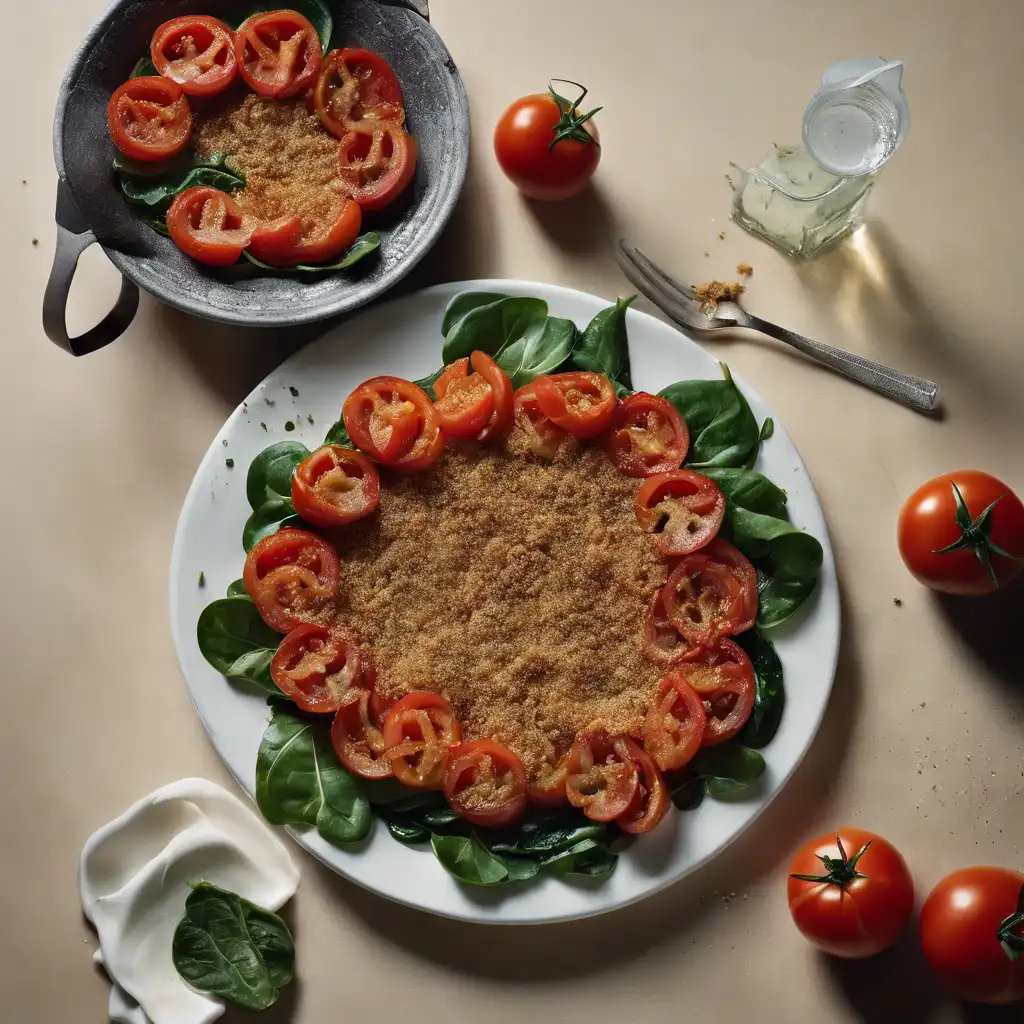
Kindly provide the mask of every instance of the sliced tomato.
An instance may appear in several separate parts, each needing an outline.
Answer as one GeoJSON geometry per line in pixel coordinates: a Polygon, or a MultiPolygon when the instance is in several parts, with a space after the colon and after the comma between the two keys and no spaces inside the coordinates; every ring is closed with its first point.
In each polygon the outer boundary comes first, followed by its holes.
{"type": "Polygon", "coordinates": [[[514,394],[509,377],[491,356],[481,351],[474,351],[470,357],[470,365],[475,372],[480,374],[489,385],[494,397],[494,412],[477,438],[482,443],[486,443],[496,437],[502,436],[510,430],[514,421],[514,394]]]}
{"type": "Polygon", "coordinates": [[[386,753],[396,777],[404,784],[419,789],[442,789],[450,749],[462,743],[462,730],[449,703],[438,694],[427,691],[414,691],[395,703],[384,720],[383,731],[386,753]]]}
{"type": "Polygon", "coordinates": [[[647,478],[639,488],[635,500],[635,515],[641,524],[659,534],[659,549],[664,556],[684,555],[701,548],[717,535],[724,518],[726,504],[724,495],[713,481],[693,471],[682,469],[673,469],[647,478]]]}
{"type": "Polygon", "coordinates": [[[735,633],[741,633],[754,626],[758,609],[758,587],[757,572],[748,558],[733,545],[721,537],[715,536],[702,550],[706,554],[729,568],[740,582],[743,595],[743,612],[735,633]]]}
{"type": "Polygon", "coordinates": [[[541,410],[548,419],[574,436],[583,439],[597,436],[607,428],[614,417],[617,401],[613,386],[605,375],[584,371],[574,371],[536,378],[534,382],[534,392],[541,410]]]}
{"type": "Polygon", "coordinates": [[[745,652],[735,642],[722,637],[695,658],[681,665],[676,674],[685,678],[702,702],[706,715],[707,722],[702,741],[703,746],[717,745],[737,735],[750,717],[756,696],[756,684],[753,666],[745,652]]]}
{"type": "Polygon", "coordinates": [[[587,817],[596,821],[612,821],[633,807],[639,790],[639,777],[637,765],[628,757],[623,757],[615,746],[615,738],[602,731],[582,732],[570,749],[567,764],[566,793],[571,804],[582,809],[587,817]]]}
{"type": "Polygon", "coordinates": [[[477,372],[469,373],[469,358],[463,357],[448,366],[434,384],[435,398],[434,406],[441,421],[442,428],[447,436],[475,438],[489,421],[494,412],[494,395],[489,383],[477,372]]]}
{"type": "Polygon", "coordinates": [[[325,57],[313,91],[313,108],[326,129],[340,139],[355,126],[364,122],[385,121],[403,124],[405,118],[404,101],[399,83],[392,70],[384,58],[368,50],[356,48],[331,50],[325,57]]]}
{"type": "Polygon", "coordinates": [[[619,827],[629,834],[643,834],[649,832],[663,819],[668,807],[668,789],[656,764],[645,750],[628,737],[620,737],[614,744],[619,758],[632,761],[638,770],[639,778],[638,794],[630,808],[616,819],[619,827]]]}
{"type": "Polygon", "coordinates": [[[319,713],[335,713],[352,688],[360,686],[363,680],[363,656],[359,649],[338,634],[316,624],[303,624],[292,629],[283,640],[271,662],[270,673],[276,685],[304,711],[319,713]]]}
{"type": "Polygon", "coordinates": [[[184,93],[193,96],[210,96],[224,91],[236,77],[237,61],[234,49],[234,33],[226,24],[215,18],[202,15],[187,15],[166,22],[158,27],[151,40],[150,52],[153,64],[159,74],[179,85],[184,93]]]}
{"type": "Polygon", "coordinates": [[[337,553],[327,541],[313,533],[291,528],[285,528],[260,540],[248,552],[243,573],[243,580],[246,590],[266,623],[279,632],[286,633],[302,623],[301,614],[309,611],[316,601],[333,596],[336,592],[340,578],[340,564],[337,553]]]}
{"type": "Polygon", "coordinates": [[[706,731],[707,715],[703,702],[682,672],[672,672],[664,677],[645,719],[643,730],[644,746],[662,770],[680,769],[694,757],[701,745],[706,731]]]}
{"type": "Polygon", "coordinates": [[[332,527],[344,525],[366,517],[372,513],[377,506],[379,494],[379,475],[373,463],[360,452],[338,445],[325,445],[314,452],[296,467],[292,477],[291,492],[293,506],[298,515],[307,521],[321,527],[332,527]]]}
{"type": "Polygon", "coordinates": [[[311,87],[316,80],[322,61],[322,47],[316,29],[304,16],[293,10],[277,10],[254,14],[241,23],[235,34],[235,55],[240,76],[257,94],[271,98],[284,98],[298,95],[311,87]]]}
{"type": "Polygon", "coordinates": [[[386,755],[386,747],[379,719],[375,717],[373,705],[373,691],[362,687],[352,687],[341,701],[332,724],[331,733],[332,744],[339,759],[348,770],[361,777],[369,779],[381,779],[393,777],[392,763],[386,755]]]}
{"type": "Polygon", "coordinates": [[[527,792],[530,801],[542,806],[558,806],[564,804],[567,800],[566,787],[566,780],[568,772],[568,759],[566,754],[553,763],[545,762],[540,771],[530,782],[527,792]]]}
{"type": "Polygon", "coordinates": [[[117,148],[131,159],[142,162],[152,162],[166,160],[178,153],[188,142],[192,128],[192,116],[187,97],[176,83],[158,76],[130,79],[115,90],[108,104],[108,125],[111,138],[117,148]]]}
{"type": "Polygon", "coordinates": [[[644,623],[645,651],[649,659],[660,665],[671,667],[697,655],[700,650],[688,642],[669,617],[665,608],[663,590],[659,589],[652,597],[645,614],[644,623]]]}
{"type": "Polygon", "coordinates": [[[355,130],[349,131],[341,139],[339,149],[339,173],[343,191],[365,211],[378,211],[390,205],[408,186],[414,178],[417,156],[417,143],[398,123],[365,121],[355,130]]]}
{"type": "Polygon", "coordinates": [[[166,221],[171,238],[185,254],[201,263],[214,266],[227,266],[236,262],[249,241],[251,229],[241,209],[231,196],[213,187],[200,185],[176,195],[167,212],[166,221]]]}
{"type": "Polygon", "coordinates": [[[611,422],[605,444],[608,456],[619,471],[628,476],[643,477],[678,469],[684,460],[689,446],[689,432],[685,422],[673,404],[663,397],[639,392],[624,399],[618,406],[611,422]]]}
{"type": "Polygon", "coordinates": [[[475,825],[486,827],[500,827],[507,826],[521,817],[527,806],[527,778],[520,758],[509,747],[487,738],[481,738],[459,745],[451,750],[444,776],[444,792],[450,807],[461,817],[475,825]]]}
{"type": "Polygon", "coordinates": [[[436,419],[429,396],[416,385],[394,376],[383,376],[370,379],[355,389],[343,405],[342,414],[345,425],[354,443],[373,459],[386,465],[392,464],[410,451],[427,417],[431,415],[436,419]]]}
{"type": "Polygon", "coordinates": [[[330,220],[306,226],[298,216],[285,216],[259,225],[253,230],[248,249],[255,258],[272,266],[283,267],[326,263],[341,256],[358,237],[362,221],[362,211],[356,203],[344,198],[337,206],[330,220]]]}
{"type": "Polygon", "coordinates": [[[537,401],[533,383],[520,387],[513,395],[514,420],[516,427],[524,434],[531,452],[547,460],[554,459],[561,444],[570,436],[568,432],[557,426],[543,413],[537,401]]]}

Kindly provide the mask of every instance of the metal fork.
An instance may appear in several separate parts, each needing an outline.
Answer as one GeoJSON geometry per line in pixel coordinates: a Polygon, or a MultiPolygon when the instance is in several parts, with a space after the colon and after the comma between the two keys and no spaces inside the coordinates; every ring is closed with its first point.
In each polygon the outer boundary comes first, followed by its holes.
{"type": "Polygon", "coordinates": [[[694,297],[692,289],[663,271],[627,239],[619,239],[616,254],[623,271],[635,287],[678,324],[697,333],[740,327],[756,330],[788,344],[842,374],[888,397],[923,412],[935,411],[939,402],[939,387],[935,382],[902,372],[852,353],[818,342],[752,315],[733,302],[720,302],[712,313],[705,313],[694,297]]]}

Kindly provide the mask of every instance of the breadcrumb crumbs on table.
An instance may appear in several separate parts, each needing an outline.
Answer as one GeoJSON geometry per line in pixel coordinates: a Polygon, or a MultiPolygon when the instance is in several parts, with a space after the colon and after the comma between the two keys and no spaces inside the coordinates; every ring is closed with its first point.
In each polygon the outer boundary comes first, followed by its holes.
{"type": "Polygon", "coordinates": [[[381,693],[395,698],[415,689],[435,689],[451,702],[467,739],[491,737],[519,754],[531,779],[538,778],[563,754],[580,730],[593,726],[637,736],[663,671],[644,656],[643,617],[649,598],[667,577],[653,537],[638,526],[633,509],[636,481],[618,474],[600,448],[563,449],[552,464],[515,453],[514,439],[504,451],[448,449],[432,470],[416,475],[382,474],[380,503],[374,516],[330,535],[342,560],[338,597],[303,616],[340,629],[373,652],[381,693]]]}
{"type": "Polygon", "coordinates": [[[230,164],[246,174],[246,186],[232,194],[245,213],[259,220],[269,220],[288,215],[299,215],[307,231],[334,215],[344,196],[338,172],[338,141],[323,128],[315,114],[308,113],[304,98],[268,99],[249,92],[241,101],[232,89],[222,101],[195,115],[194,144],[200,156],[210,156],[218,152],[227,153],[230,164]]]}
{"type": "Polygon", "coordinates": [[[745,290],[745,286],[737,282],[729,283],[715,280],[693,285],[692,289],[694,298],[700,303],[702,311],[708,315],[712,314],[717,307],[719,303],[727,301],[736,302],[745,290]]]}
{"type": "Polygon", "coordinates": [[[751,277],[753,273],[753,267],[746,263],[739,263],[736,267],[736,273],[741,276],[751,277]]]}

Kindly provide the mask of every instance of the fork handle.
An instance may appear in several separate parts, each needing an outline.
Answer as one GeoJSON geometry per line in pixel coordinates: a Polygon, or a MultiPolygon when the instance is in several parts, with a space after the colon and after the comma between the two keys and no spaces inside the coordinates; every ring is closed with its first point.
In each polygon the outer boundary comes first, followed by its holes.
{"type": "Polygon", "coordinates": [[[813,340],[747,313],[741,325],[752,328],[788,344],[812,358],[874,390],[919,411],[932,412],[937,408],[939,401],[939,386],[935,382],[905,373],[869,359],[813,340]]]}

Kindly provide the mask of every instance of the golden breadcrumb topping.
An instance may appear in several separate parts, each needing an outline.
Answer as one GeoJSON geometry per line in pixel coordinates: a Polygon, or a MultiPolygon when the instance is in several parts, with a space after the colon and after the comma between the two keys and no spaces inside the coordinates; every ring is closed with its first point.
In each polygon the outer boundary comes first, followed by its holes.
{"type": "Polygon", "coordinates": [[[746,287],[738,282],[729,283],[715,280],[693,285],[692,289],[694,297],[701,305],[702,311],[707,315],[713,314],[719,303],[728,301],[736,303],[746,287]]]}

